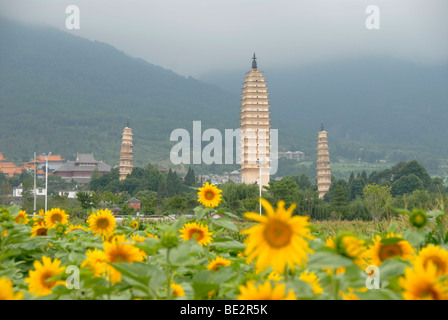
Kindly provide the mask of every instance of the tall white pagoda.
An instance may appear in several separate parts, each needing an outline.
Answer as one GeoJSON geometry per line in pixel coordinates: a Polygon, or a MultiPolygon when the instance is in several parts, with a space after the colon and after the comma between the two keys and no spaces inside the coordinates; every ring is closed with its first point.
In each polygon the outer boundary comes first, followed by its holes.
{"type": "Polygon", "coordinates": [[[241,132],[241,179],[242,183],[251,184],[256,183],[262,186],[267,186],[270,179],[269,170],[270,172],[270,117],[268,93],[268,88],[263,73],[258,70],[257,65],[256,57],[254,52],[251,71],[247,72],[243,86],[240,126],[241,132]],[[261,167],[261,183],[260,180],[260,165],[261,167]]]}

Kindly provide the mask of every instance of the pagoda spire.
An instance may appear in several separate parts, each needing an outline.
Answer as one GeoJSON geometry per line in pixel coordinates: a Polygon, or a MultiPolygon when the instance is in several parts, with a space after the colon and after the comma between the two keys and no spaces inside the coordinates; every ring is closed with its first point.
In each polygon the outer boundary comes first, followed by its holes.
{"type": "Polygon", "coordinates": [[[130,128],[130,120],[128,116],[126,127],[130,128]]]}
{"type": "Polygon", "coordinates": [[[325,129],[324,124],[325,123],[321,122],[321,130],[319,131],[324,131],[325,129]]]}
{"type": "Polygon", "coordinates": [[[253,58],[252,65],[252,69],[257,69],[257,65],[256,58],[257,60],[255,53],[255,51],[253,56],[252,60],[253,58]]]}

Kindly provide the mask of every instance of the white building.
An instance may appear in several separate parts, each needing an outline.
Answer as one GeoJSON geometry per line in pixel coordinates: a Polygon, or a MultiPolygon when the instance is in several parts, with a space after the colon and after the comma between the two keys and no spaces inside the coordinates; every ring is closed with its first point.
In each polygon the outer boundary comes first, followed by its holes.
{"type": "MultiPolygon", "coordinates": [[[[23,189],[23,188],[22,184],[17,187],[13,188],[13,197],[22,197],[23,189]]],[[[46,192],[46,189],[44,188],[36,188],[36,195],[39,196],[45,196],[46,192]]],[[[31,194],[35,195],[34,194],[33,190],[31,190],[31,194]]]]}

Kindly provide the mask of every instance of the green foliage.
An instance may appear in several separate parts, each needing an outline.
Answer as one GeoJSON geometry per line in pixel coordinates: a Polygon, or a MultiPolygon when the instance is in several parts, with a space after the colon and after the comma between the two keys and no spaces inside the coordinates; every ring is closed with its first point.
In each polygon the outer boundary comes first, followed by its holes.
{"type": "Polygon", "coordinates": [[[382,187],[375,184],[370,184],[365,187],[363,191],[365,200],[369,208],[370,213],[374,221],[376,222],[383,216],[386,211],[388,205],[391,198],[390,187],[382,187]]]}

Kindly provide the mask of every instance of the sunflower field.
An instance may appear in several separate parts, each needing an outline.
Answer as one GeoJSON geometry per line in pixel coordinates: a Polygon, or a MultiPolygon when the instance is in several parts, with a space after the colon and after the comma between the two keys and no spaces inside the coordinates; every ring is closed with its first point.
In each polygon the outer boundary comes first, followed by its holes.
{"type": "Polygon", "coordinates": [[[398,234],[396,222],[390,223],[385,233],[374,232],[374,237],[359,235],[349,231],[340,231],[334,235],[325,234],[314,227],[307,216],[293,215],[294,205],[286,209],[283,200],[274,205],[261,198],[264,214],[247,212],[244,216],[246,220],[242,225],[241,218],[230,212],[218,212],[223,216],[217,220],[211,216],[221,201],[221,190],[207,182],[198,192],[199,203],[195,210],[195,219],[182,217],[173,222],[152,223],[130,218],[118,223],[109,209],[94,210],[85,222],[71,217],[61,208],[52,208],[33,217],[16,206],[0,208],[0,300],[68,300],[296,300],[448,300],[448,241],[446,209],[442,203],[435,211],[396,210],[407,218],[408,227],[398,234]]]}

